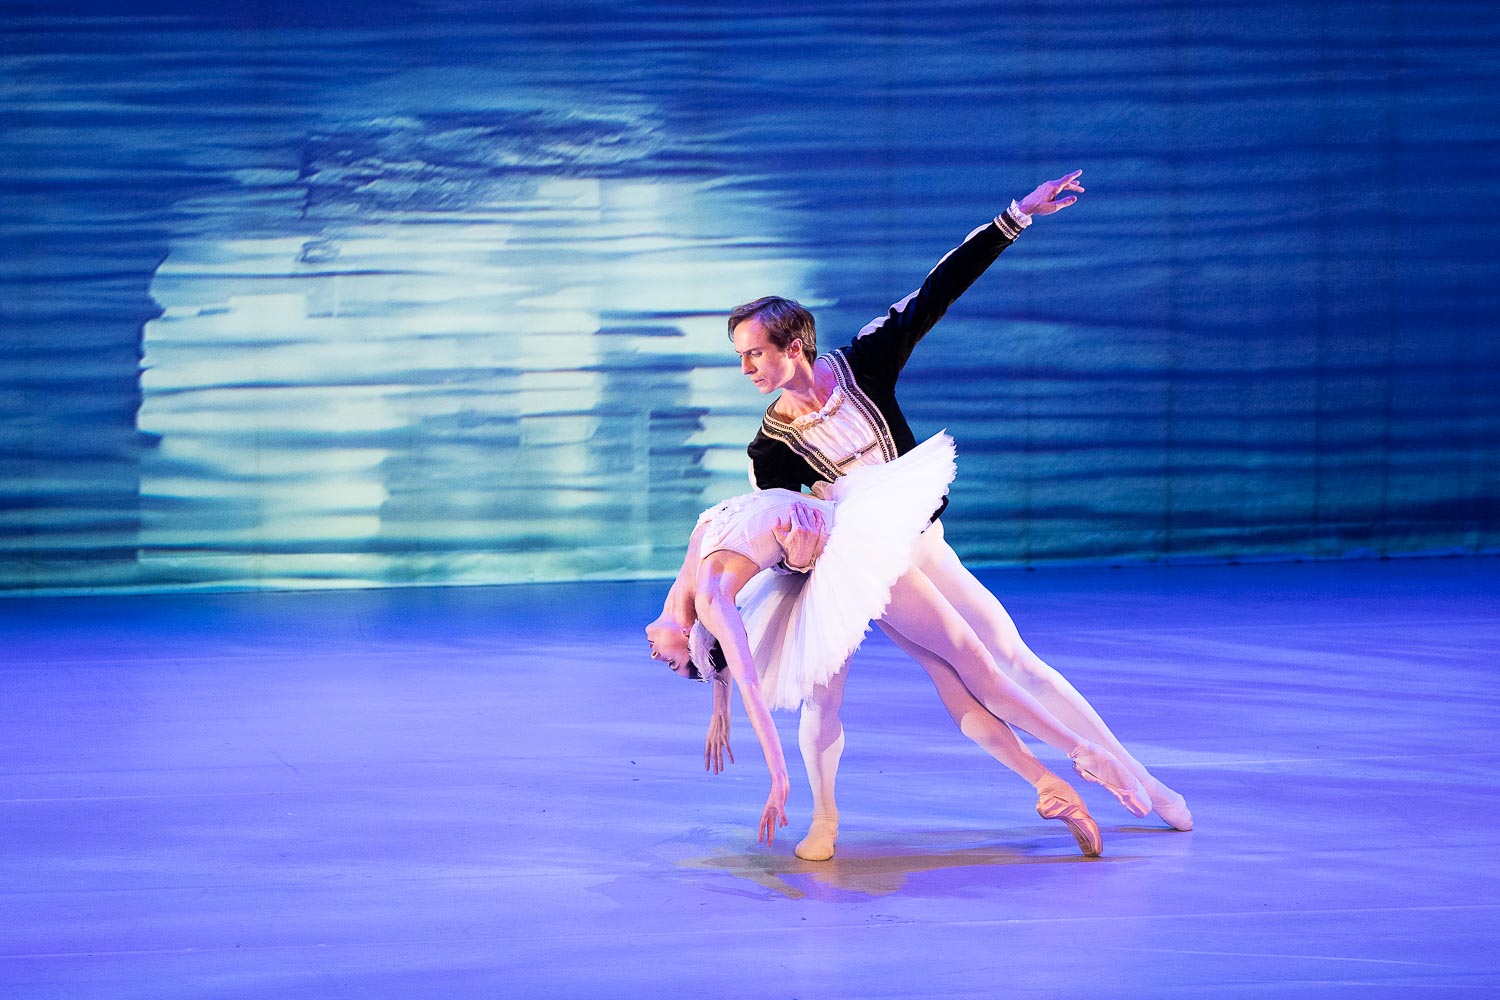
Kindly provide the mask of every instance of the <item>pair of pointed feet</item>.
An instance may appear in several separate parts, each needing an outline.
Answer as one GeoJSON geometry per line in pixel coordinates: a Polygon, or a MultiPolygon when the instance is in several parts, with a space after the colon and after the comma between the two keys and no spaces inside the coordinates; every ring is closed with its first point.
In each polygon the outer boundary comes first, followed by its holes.
{"type": "Polygon", "coordinates": [[[1124,808],[1134,816],[1145,817],[1154,811],[1175,830],[1188,831],[1193,828],[1193,819],[1183,796],[1157,782],[1159,792],[1154,796],[1149,793],[1145,785],[1115,757],[1102,747],[1091,743],[1083,743],[1069,754],[1076,772],[1084,779],[1101,785],[1118,799],[1124,808]]]}
{"type": "MultiPolygon", "coordinates": [[[[1098,857],[1102,852],[1102,834],[1079,794],[1064,781],[1054,776],[1038,785],[1037,813],[1043,818],[1061,820],[1073,835],[1082,854],[1087,857],[1098,857]]],[[[1191,830],[1192,820],[1184,799],[1179,793],[1168,791],[1160,800],[1147,799],[1162,818],[1177,830],[1191,830]]],[[[1115,793],[1132,813],[1139,815],[1123,797],[1115,793]]]]}
{"type": "MultiPolygon", "coordinates": [[[[1053,776],[1038,786],[1037,812],[1043,818],[1061,820],[1073,835],[1081,853],[1088,857],[1098,857],[1102,852],[1102,838],[1098,826],[1077,791],[1059,778],[1053,776]]],[[[1150,808],[1140,813],[1109,785],[1104,784],[1133,814],[1142,816],[1153,810],[1174,829],[1185,831],[1192,829],[1193,821],[1183,796],[1162,786],[1164,794],[1156,798],[1148,797],[1139,781],[1130,776],[1140,794],[1132,799],[1138,803],[1141,798],[1150,803],[1150,808]]],[[[838,830],[838,817],[814,817],[807,836],[796,846],[794,853],[800,859],[810,861],[827,861],[834,856],[838,830]]],[[[1099,781],[1081,770],[1080,774],[1089,780],[1099,781]]],[[[1108,773],[1113,781],[1119,777],[1111,769],[1108,773]]],[[[1097,763],[1092,757],[1085,762],[1091,766],[1097,763]]],[[[1126,789],[1125,782],[1121,778],[1117,784],[1126,789]]],[[[1110,756],[1116,767],[1124,768],[1110,756]]]]}

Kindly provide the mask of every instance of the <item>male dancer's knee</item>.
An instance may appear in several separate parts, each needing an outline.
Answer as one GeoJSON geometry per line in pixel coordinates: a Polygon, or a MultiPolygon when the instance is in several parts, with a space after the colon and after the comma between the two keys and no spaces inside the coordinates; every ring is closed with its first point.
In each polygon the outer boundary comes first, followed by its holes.
{"type": "Polygon", "coordinates": [[[843,731],[839,713],[817,705],[811,701],[806,701],[803,705],[799,721],[799,743],[822,750],[835,744],[842,737],[843,731]]]}

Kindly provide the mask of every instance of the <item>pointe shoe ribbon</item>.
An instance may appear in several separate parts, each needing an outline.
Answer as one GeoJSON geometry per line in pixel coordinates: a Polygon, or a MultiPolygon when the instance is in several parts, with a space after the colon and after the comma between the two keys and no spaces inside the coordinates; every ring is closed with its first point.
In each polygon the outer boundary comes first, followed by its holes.
{"type": "Polygon", "coordinates": [[[1141,781],[1128,771],[1119,760],[1099,746],[1085,743],[1068,754],[1076,772],[1086,780],[1104,786],[1133,816],[1144,817],[1150,813],[1152,808],[1148,793],[1141,781]]]}

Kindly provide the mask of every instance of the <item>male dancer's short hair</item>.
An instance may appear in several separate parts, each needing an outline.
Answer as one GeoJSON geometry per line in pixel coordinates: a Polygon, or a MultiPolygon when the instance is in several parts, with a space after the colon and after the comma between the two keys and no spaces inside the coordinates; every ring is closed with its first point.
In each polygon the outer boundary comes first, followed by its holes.
{"type": "Polygon", "coordinates": [[[815,322],[811,313],[796,301],[778,296],[767,296],[736,306],[729,316],[728,329],[731,340],[736,327],[753,318],[765,329],[770,340],[779,350],[786,350],[793,341],[801,340],[804,354],[811,360],[817,357],[815,322]]]}

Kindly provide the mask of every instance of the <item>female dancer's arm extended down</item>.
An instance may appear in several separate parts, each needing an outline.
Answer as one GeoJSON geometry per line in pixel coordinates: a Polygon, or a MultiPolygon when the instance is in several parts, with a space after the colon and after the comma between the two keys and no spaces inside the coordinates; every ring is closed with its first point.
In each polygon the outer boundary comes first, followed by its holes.
{"type": "Polygon", "coordinates": [[[753,663],[748,637],[735,600],[739,591],[761,568],[739,553],[722,550],[710,554],[701,561],[696,582],[694,606],[698,619],[718,641],[734,681],[739,688],[746,713],[763,751],[771,778],[771,789],[760,821],[758,841],[772,844],[777,826],[788,826],[785,808],[789,790],[789,782],[785,760],[773,720],[760,689],[760,680],[753,663]]]}
{"type": "MultiPolygon", "coordinates": [[[[701,539],[707,526],[701,523],[694,529],[681,566],[664,601],[662,613],[645,628],[653,659],[667,663],[676,674],[693,679],[704,679],[690,659],[688,636],[697,618],[695,606],[695,583],[700,560],[701,539]]],[[[712,712],[705,747],[705,769],[717,774],[722,772],[726,753],[731,764],[735,760],[729,744],[731,710],[728,679],[718,678],[723,683],[713,683],[712,712]]]]}
{"type": "MultiPolygon", "coordinates": [[[[787,517],[776,521],[774,534],[783,554],[780,566],[790,568],[792,572],[801,573],[811,569],[827,543],[828,531],[826,522],[821,511],[802,503],[793,503],[787,517]]],[[[723,772],[725,755],[733,764],[734,756],[729,742],[731,727],[731,706],[727,684],[715,685],[710,720],[705,743],[705,769],[717,774],[723,772]]],[[[696,558],[696,546],[690,546],[689,558],[696,558]]]]}
{"type": "MultiPolygon", "coordinates": [[[[678,675],[702,680],[713,669],[710,663],[693,663],[687,637],[695,623],[703,625],[717,640],[729,674],[740,687],[742,699],[771,773],[772,789],[760,825],[760,840],[771,844],[777,825],[786,826],[785,805],[789,789],[785,761],[753,661],[746,628],[734,601],[743,587],[762,567],[752,558],[727,548],[701,555],[710,521],[703,521],[694,530],[683,563],[665,600],[661,616],[645,628],[653,658],[667,663],[678,675]]],[[[768,532],[777,547],[774,556],[793,566],[809,566],[815,561],[828,537],[822,513],[814,507],[793,501],[768,532]]],[[[719,673],[713,686],[713,714],[705,747],[705,767],[716,772],[722,770],[725,753],[734,759],[728,743],[730,711],[728,678],[719,673]]]]}

